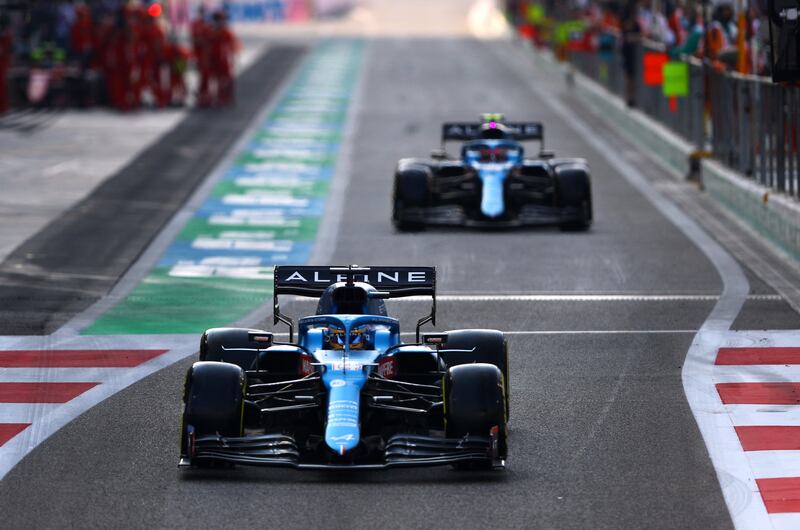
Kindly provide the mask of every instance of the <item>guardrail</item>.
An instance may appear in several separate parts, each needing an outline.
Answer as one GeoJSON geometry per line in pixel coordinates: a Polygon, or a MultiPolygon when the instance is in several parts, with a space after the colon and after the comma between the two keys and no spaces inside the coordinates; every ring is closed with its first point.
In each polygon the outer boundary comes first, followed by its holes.
{"type": "MultiPolygon", "coordinates": [[[[687,97],[678,98],[675,106],[663,95],[661,86],[647,86],[642,77],[643,56],[646,51],[664,51],[652,45],[643,45],[638,48],[637,71],[634,75],[634,96],[636,107],[696,146],[698,151],[705,151],[709,146],[713,157],[734,170],[777,192],[796,198],[800,198],[800,99],[800,88],[773,84],[769,79],[707,69],[699,59],[689,59],[689,92],[687,97]]],[[[621,98],[625,99],[625,75],[619,53],[604,53],[576,51],[570,53],[570,61],[576,69],[621,98]]]]}

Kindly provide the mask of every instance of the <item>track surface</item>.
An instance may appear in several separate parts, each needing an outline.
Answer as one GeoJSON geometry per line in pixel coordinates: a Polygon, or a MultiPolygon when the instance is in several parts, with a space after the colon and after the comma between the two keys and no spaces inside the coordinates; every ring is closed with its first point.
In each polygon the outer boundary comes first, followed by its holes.
{"type": "MultiPolygon", "coordinates": [[[[439,309],[440,329],[491,327],[523,333],[509,335],[512,391],[511,458],[505,474],[467,474],[444,469],[407,470],[376,474],[327,474],[241,468],[229,471],[181,473],[175,468],[182,379],[188,360],[149,377],[99,405],[50,438],[0,482],[0,507],[6,527],[187,527],[199,524],[209,527],[367,528],[448,527],[634,528],[729,527],[730,519],[708,456],[683,393],[680,370],[695,329],[701,325],[714,302],[696,301],[552,302],[442,302],[439,309]],[[618,330],[622,333],[591,333],[600,330],[618,330]]],[[[437,265],[442,293],[531,293],[719,294],[721,280],[699,250],[659,214],[567,125],[560,122],[489,47],[506,45],[463,39],[392,39],[370,40],[364,72],[366,77],[353,146],[354,161],[338,241],[329,241],[332,263],[437,265]],[[417,234],[396,234],[389,223],[391,172],[398,157],[424,154],[437,143],[440,121],[472,118],[482,111],[504,112],[515,119],[536,118],[546,123],[548,146],[563,155],[586,156],[594,172],[596,224],[588,234],[563,234],[554,230],[508,232],[430,231],[417,234]]],[[[426,306],[412,302],[396,303],[394,313],[407,323],[426,306]]],[[[796,327],[797,317],[778,302],[760,301],[761,306],[796,327]]],[[[739,317],[742,328],[753,328],[762,311],[739,317]]],[[[769,287],[753,281],[754,292],[770,293],[769,287]]],[[[301,311],[309,306],[295,303],[285,309],[301,311]]],[[[657,171],[642,167],[649,178],[659,178],[657,171]]]]}

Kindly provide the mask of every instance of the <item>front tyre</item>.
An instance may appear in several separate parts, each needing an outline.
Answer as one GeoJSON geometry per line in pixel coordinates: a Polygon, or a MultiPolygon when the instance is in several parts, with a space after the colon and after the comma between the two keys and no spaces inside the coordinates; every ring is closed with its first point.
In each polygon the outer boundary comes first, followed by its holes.
{"type": "Polygon", "coordinates": [[[399,168],[395,175],[393,198],[393,208],[392,221],[398,231],[421,231],[425,226],[420,212],[428,205],[430,169],[424,166],[399,168]],[[417,213],[416,219],[413,213],[414,209],[417,213]]]}
{"type": "Polygon", "coordinates": [[[243,432],[244,395],[246,388],[246,379],[244,371],[236,364],[208,361],[194,363],[187,373],[184,390],[184,408],[181,445],[181,454],[185,457],[192,458],[194,438],[209,435],[219,435],[225,437],[240,437],[243,432]]]}
{"type": "Polygon", "coordinates": [[[560,223],[559,228],[563,231],[587,231],[593,222],[593,213],[590,176],[585,166],[580,163],[556,167],[556,181],[558,197],[558,206],[562,213],[569,214],[569,219],[560,223]]]}
{"type": "MultiPolygon", "coordinates": [[[[489,436],[494,429],[499,435],[499,457],[505,459],[507,455],[507,421],[505,407],[505,391],[502,374],[496,366],[483,363],[474,363],[455,366],[448,369],[443,382],[445,406],[445,429],[447,438],[462,438],[467,435],[480,436],[489,436]]],[[[457,468],[475,469],[475,465],[456,465],[457,468]]],[[[480,468],[491,468],[491,462],[487,462],[480,468]]]]}

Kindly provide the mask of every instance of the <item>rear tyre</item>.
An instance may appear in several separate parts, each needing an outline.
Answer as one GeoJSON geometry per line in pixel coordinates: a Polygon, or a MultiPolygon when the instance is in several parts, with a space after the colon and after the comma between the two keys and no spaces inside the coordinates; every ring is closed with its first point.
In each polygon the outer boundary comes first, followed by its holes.
{"type": "Polygon", "coordinates": [[[430,171],[425,167],[420,166],[398,170],[395,175],[393,199],[393,223],[398,231],[419,231],[424,229],[425,225],[420,221],[409,220],[407,210],[411,208],[425,208],[428,203],[430,171]]]}
{"type": "Polygon", "coordinates": [[[249,370],[254,364],[258,356],[259,349],[263,347],[263,343],[251,342],[250,337],[251,332],[266,333],[262,331],[242,328],[213,328],[208,330],[201,336],[199,357],[200,361],[215,361],[236,364],[244,370],[249,370]]]}
{"type": "Polygon", "coordinates": [[[556,179],[558,195],[558,206],[562,209],[568,209],[580,211],[580,218],[563,222],[558,225],[562,231],[587,231],[591,225],[593,217],[590,176],[584,166],[576,165],[556,168],[556,179]]]}
{"type": "Polygon", "coordinates": [[[476,329],[474,330],[456,330],[447,332],[447,342],[442,349],[449,350],[474,350],[468,353],[454,352],[450,353],[446,352],[440,355],[448,367],[471,363],[486,363],[495,365],[502,373],[505,399],[506,418],[510,417],[510,384],[507,342],[501,331],[476,329]]]}
{"type": "Polygon", "coordinates": [[[191,457],[191,443],[189,429],[193,431],[194,437],[218,434],[224,437],[240,437],[243,432],[244,395],[246,384],[245,372],[235,364],[216,362],[198,362],[193,364],[187,373],[184,390],[184,408],[181,450],[182,455],[191,457]]]}
{"type": "MultiPolygon", "coordinates": [[[[499,432],[500,458],[507,457],[507,421],[505,413],[505,392],[502,373],[495,365],[482,363],[455,366],[448,369],[444,381],[445,419],[445,429],[447,438],[462,438],[467,435],[488,436],[493,428],[497,427],[499,432]]],[[[491,467],[491,462],[477,464],[456,464],[457,469],[486,469],[491,467]]]]}

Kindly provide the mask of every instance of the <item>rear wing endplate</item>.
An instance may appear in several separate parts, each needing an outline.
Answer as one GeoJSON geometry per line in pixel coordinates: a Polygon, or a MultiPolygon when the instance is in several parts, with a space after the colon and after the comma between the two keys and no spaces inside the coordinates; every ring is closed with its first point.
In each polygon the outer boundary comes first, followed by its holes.
{"type": "Polygon", "coordinates": [[[275,326],[281,321],[289,326],[291,343],[293,339],[294,322],[280,312],[279,295],[294,295],[308,297],[320,297],[329,286],[338,282],[350,283],[361,282],[370,284],[378,291],[382,298],[393,298],[413,296],[431,296],[432,300],[431,314],[419,320],[417,324],[417,337],[419,342],[420,327],[430,321],[435,326],[436,306],[436,267],[363,267],[352,265],[347,267],[325,266],[275,266],[274,273],[273,306],[275,326]]]}

